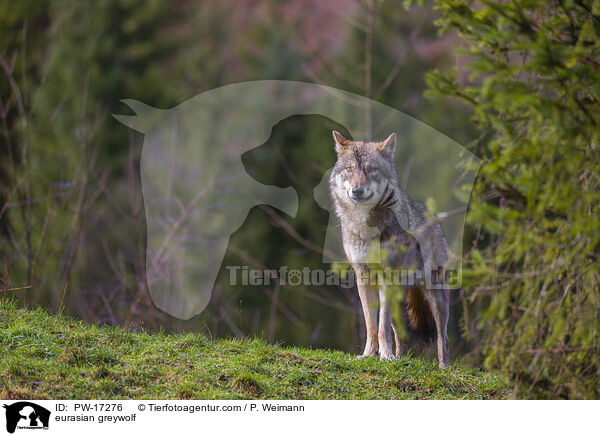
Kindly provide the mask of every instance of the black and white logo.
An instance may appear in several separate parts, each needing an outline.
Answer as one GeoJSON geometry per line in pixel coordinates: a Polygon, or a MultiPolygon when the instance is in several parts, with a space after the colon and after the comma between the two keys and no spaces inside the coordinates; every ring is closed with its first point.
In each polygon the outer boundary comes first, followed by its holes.
{"type": "Polygon", "coordinates": [[[8,405],[2,405],[6,410],[6,428],[9,433],[14,433],[16,429],[48,429],[50,415],[50,411],[34,403],[25,401],[21,401],[8,405]]]}

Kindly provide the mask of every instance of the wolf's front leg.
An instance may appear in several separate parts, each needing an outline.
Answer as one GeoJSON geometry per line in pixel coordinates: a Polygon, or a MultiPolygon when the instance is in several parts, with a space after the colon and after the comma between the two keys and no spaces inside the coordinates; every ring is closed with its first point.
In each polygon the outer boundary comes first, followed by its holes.
{"type": "Polygon", "coordinates": [[[380,358],[383,360],[393,360],[395,357],[393,350],[392,321],[392,312],[391,303],[387,297],[385,285],[382,285],[379,291],[379,301],[380,305],[379,314],[379,328],[378,332],[379,352],[380,358]]]}
{"type": "Polygon", "coordinates": [[[369,284],[363,282],[360,278],[360,274],[357,271],[358,283],[358,291],[365,321],[367,338],[365,348],[362,356],[365,357],[376,356],[378,349],[378,338],[376,314],[377,295],[377,291],[375,287],[369,284]]]}

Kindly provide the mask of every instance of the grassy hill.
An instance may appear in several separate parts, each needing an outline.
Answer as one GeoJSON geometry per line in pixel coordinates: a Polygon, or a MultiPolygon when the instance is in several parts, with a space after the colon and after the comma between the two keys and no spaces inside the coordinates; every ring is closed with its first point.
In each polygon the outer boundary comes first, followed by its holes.
{"type": "Polygon", "coordinates": [[[232,339],[211,341],[197,334],[147,334],[118,328],[94,326],[60,316],[51,316],[41,309],[31,310],[18,309],[13,303],[3,302],[0,308],[0,398],[5,399],[329,399],[478,399],[507,398],[508,392],[500,377],[461,365],[439,371],[434,363],[407,357],[393,362],[382,362],[374,358],[358,360],[353,356],[338,351],[316,350],[276,346],[257,339],[232,339]]]}

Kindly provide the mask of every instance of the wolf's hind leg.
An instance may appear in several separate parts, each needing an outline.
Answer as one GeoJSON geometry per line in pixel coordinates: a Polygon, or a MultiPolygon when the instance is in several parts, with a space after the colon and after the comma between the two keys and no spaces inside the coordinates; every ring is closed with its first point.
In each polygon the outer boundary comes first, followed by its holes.
{"type": "Polygon", "coordinates": [[[437,350],[439,365],[439,367],[443,369],[451,364],[447,333],[447,326],[449,315],[449,291],[445,289],[434,289],[425,291],[425,294],[429,302],[436,325],[437,335],[437,350]]]}
{"type": "Polygon", "coordinates": [[[394,321],[392,321],[391,326],[393,332],[395,345],[395,356],[397,359],[401,357],[406,355],[407,351],[407,346],[406,342],[402,339],[399,331],[394,321]]]}
{"type": "Polygon", "coordinates": [[[385,286],[382,286],[379,291],[379,301],[380,305],[378,338],[379,344],[379,355],[382,360],[393,360],[395,357],[393,350],[393,339],[392,312],[391,303],[387,297],[385,286]]]}

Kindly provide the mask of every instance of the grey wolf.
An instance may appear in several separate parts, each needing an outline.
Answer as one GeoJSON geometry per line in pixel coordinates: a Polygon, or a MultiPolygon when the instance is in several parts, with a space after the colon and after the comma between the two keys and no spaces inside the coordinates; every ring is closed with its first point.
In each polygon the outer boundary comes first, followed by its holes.
{"type": "Polygon", "coordinates": [[[442,270],[448,259],[447,243],[439,223],[427,220],[425,216],[426,209],[424,205],[412,199],[400,188],[393,161],[396,139],[395,132],[382,142],[353,141],[346,139],[338,131],[333,131],[337,160],[331,172],[329,183],[336,213],[340,219],[344,251],[357,277],[358,290],[366,326],[366,344],[362,357],[375,356],[378,352],[381,359],[390,360],[400,355],[403,351],[392,315],[392,305],[390,299],[390,289],[359,277],[369,277],[369,271],[377,266],[368,261],[374,241],[380,242],[381,248],[385,248],[387,255],[383,261],[386,265],[396,268],[415,268],[421,271],[427,281],[407,286],[405,303],[409,327],[418,330],[426,327],[428,320],[433,319],[437,336],[437,350],[439,367],[443,368],[450,364],[447,330],[449,311],[449,292],[443,287],[430,287],[432,272],[442,270]],[[379,319],[377,323],[377,294],[379,298],[379,319]],[[396,354],[392,353],[394,338],[396,342],[396,354]]]}

